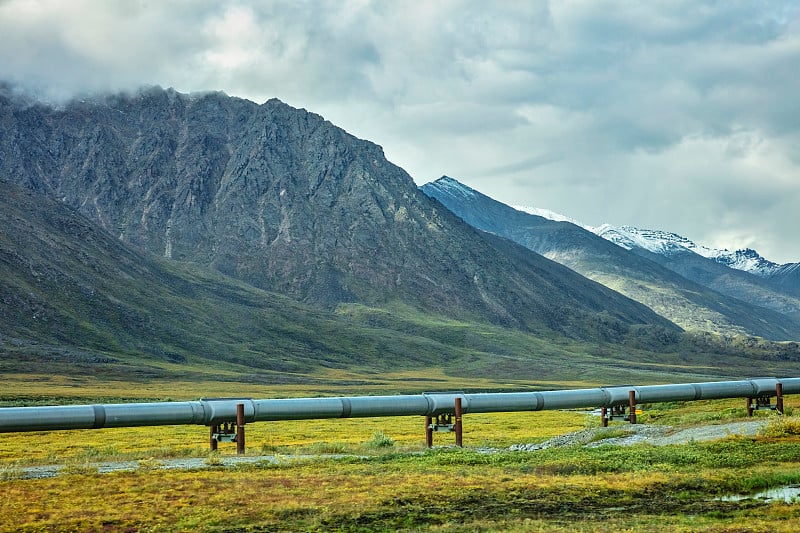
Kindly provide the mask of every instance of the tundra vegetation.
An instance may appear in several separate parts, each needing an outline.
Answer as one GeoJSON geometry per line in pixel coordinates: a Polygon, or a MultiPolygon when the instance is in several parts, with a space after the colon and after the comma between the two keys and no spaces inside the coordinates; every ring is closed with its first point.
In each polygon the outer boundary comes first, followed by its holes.
{"type": "MultiPolygon", "coordinates": [[[[452,434],[436,434],[434,450],[425,450],[422,417],[254,423],[247,426],[247,455],[254,456],[251,463],[225,467],[223,458],[235,455],[235,445],[222,443],[216,455],[208,451],[206,427],[194,426],[113,429],[0,435],[0,531],[563,531],[794,531],[800,517],[799,504],[748,499],[728,502],[717,498],[800,482],[800,425],[798,418],[757,411],[756,416],[769,418],[761,435],[666,446],[639,444],[627,447],[608,445],[554,447],[533,452],[505,451],[511,444],[543,441],[555,435],[599,425],[599,419],[584,411],[550,411],[531,413],[474,414],[464,416],[464,449],[454,449],[452,434]],[[33,479],[24,477],[27,467],[60,463],[64,469],[56,477],[33,479]],[[100,474],[97,465],[115,461],[134,461],[139,468],[100,474]],[[186,457],[201,459],[201,466],[188,469],[168,469],[170,460],[186,457]],[[258,460],[264,454],[279,461],[258,460]]],[[[115,397],[119,389],[95,384],[69,390],[30,383],[23,396],[3,396],[4,405],[113,401],[178,400],[197,398],[198,384],[171,384],[169,398],[157,396],[151,383],[128,383],[128,397],[115,397]]],[[[741,420],[745,417],[744,399],[646,405],[639,421],[681,427],[741,420]]],[[[306,388],[270,390],[252,384],[237,392],[255,397],[291,396],[352,391],[345,385],[341,391],[306,388]]],[[[787,396],[787,412],[796,411],[800,398],[787,396]]]]}

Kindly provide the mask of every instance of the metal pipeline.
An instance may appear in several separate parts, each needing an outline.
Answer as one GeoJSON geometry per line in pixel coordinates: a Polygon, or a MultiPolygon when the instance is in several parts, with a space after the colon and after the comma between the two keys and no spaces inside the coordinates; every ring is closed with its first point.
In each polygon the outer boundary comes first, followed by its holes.
{"type": "Polygon", "coordinates": [[[274,399],[208,399],[184,402],[173,402],[0,408],[0,433],[144,426],[197,424],[209,426],[237,420],[237,404],[243,404],[245,422],[292,420],[405,416],[433,416],[454,412],[455,398],[461,398],[462,414],[530,411],[581,408],[611,407],[628,404],[631,390],[638,404],[732,398],[752,398],[775,395],[778,383],[782,388],[782,394],[800,394],[800,378],[759,378],[750,380],[643,386],[621,386],[586,389],[506,393],[428,393],[417,395],[274,399]]]}

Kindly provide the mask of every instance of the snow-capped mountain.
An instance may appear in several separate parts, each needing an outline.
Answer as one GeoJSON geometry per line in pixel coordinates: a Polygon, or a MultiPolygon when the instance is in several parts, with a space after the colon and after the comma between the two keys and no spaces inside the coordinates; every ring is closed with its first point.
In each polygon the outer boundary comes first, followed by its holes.
{"type": "Polygon", "coordinates": [[[615,243],[628,249],[635,247],[643,248],[654,253],[669,255],[683,251],[688,250],[726,266],[764,277],[770,276],[780,270],[783,266],[766,259],[752,249],[743,249],[734,251],[710,248],[696,243],[684,237],[674,233],[658,230],[641,229],[629,226],[623,226],[617,229],[607,224],[596,228],[589,228],[595,233],[615,243]]]}
{"type": "Polygon", "coordinates": [[[778,273],[792,271],[800,266],[800,262],[781,265],[768,260],[752,249],[742,249],[734,251],[710,248],[696,243],[687,238],[677,234],[661,230],[642,229],[630,226],[617,227],[607,224],[596,226],[590,226],[563,215],[544,209],[519,206],[512,206],[517,210],[554,220],[574,223],[628,250],[639,248],[661,255],[670,256],[687,250],[726,266],[763,277],[770,277],[778,273]]]}

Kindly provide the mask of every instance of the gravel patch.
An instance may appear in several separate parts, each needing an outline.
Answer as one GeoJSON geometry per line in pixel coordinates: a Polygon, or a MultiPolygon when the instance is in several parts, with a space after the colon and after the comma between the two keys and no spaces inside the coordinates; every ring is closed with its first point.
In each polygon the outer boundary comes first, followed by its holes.
{"type": "Polygon", "coordinates": [[[55,477],[62,474],[79,471],[95,471],[99,473],[105,473],[127,471],[134,471],[139,469],[158,470],[191,470],[224,467],[234,467],[239,465],[263,463],[276,464],[305,460],[341,458],[346,455],[296,455],[288,456],[266,455],[257,456],[223,456],[210,460],[206,458],[152,459],[137,461],[123,461],[81,464],[77,465],[53,465],[26,467],[6,468],[5,476],[9,478],[26,479],[39,479],[55,477]]]}
{"type": "Polygon", "coordinates": [[[594,447],[606,445],[628,446],[644,442],[657,446],[716,440],[722,439],[733,435],[750,436],[756,435],[767,423],[763,420],[739,422],[680,429],[676,430],[669,426],[660,426],[639,424],[586,429],[554,437],[541,443],[519,444],[510,447],[509,451],[535,451],[555,447],[582,445],[588,447],[594,447]]]}

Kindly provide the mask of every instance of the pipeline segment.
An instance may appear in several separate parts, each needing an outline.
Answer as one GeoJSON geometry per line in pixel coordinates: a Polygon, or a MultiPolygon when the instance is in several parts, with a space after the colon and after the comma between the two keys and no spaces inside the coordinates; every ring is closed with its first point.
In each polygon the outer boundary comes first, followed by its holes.
{"type": "Polygon", "coordinates": [[[781,385],[783,394],[800,394],[800,378],[760,378],[749,380],[644,386],[622,386],[585,389],[505,393],[429,393],[418,395],[272,399],[207,399],[195,401],[175,402],[0,408],[0,433],[101,428],[193,424],[210,426],[237,420],[237,404],[244,404],[244,418],[247,423],[265,421],[406,416],[436,416],[454,411],[455,398],[461,398],[462,414],[477,413],[533,411],[581,408],[611,407],[628,404],[630,391],[634,391],[635,400],[638,404],[730,398],[750,398],[775,394],[777,385],[781,385]]]}

